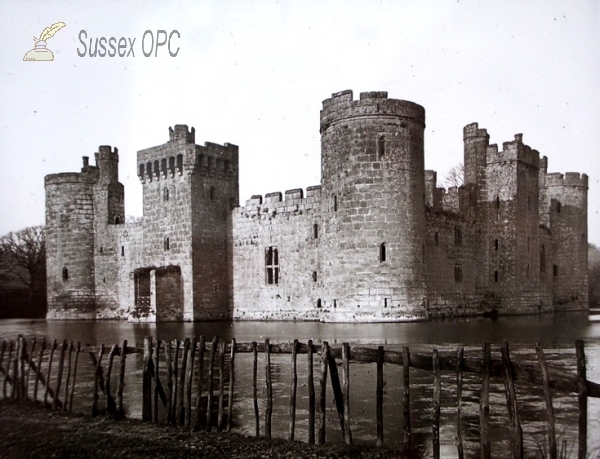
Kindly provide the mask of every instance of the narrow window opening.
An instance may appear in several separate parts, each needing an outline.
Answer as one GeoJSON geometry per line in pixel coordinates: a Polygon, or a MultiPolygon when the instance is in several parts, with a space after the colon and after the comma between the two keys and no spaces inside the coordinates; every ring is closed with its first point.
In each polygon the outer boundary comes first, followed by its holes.
{"type": "Polygon", "coordinates": [[[336,308],[337,308],[337,299],[334,299],[333,302],[333,307],[336,308]]]}
{"type": "Polygon", "coordinates": [[[561,213],[561,203],[559,202],[557,202],[557,207],[556,205],[557,213],[561,213]]]}
{"type": "Polygon", "coordinates": [[[125,256],[125,251],[124,246],[121,246],[121,255],[122,257],[125,256]]]}
{"type": "Polygon", "coordinates": [[[338,205],[337,196],[338,195],[334,194],[332,196],[332,209],[334,212],[338,210],[338,205]]]}
{"type": "Polygon", "coordinates": [[[543,243],[540,248],[540,271],[541,273],[545,273],[546,267],[546,259],[545,246],[543,243]]]}
{"type": "Polygon", "coordinates": [[[170,158],[169,156],[169,171],[172,177],[175,175],[175,157],[171,156],[170,158]]]}
{"type": "Polygon", "coordinates": [[[279,278],[279,273],[278,252],[277,248],[273,247],[267,247],[265,253],[266,277],[266,284],[271,285],[278,284],[279,278]]]}
{"type": "Polygon", "coordinates": [[[313,282],[317,282],[317,273],[318,272],[314,271],[313,270],[312,277],[313,282]]]}
{"type": "Polygon", "coordinates": [[[216,188],[212,187],[211,186],[209,194],[210,195],[210,199],[212,202],[215,198],[215,189],[216,188]]]}
{"type": "Polygon", "coordinates": [[[456,246],[462,244],[462,232],[460,227],[455,227],[454,236],[456,246]]]}
{"type": "Polygon", "coordinates": [[[379,261],[381,262],[385,262],[387,258],[386,248],[386,244],[384,243],[382,243],[379,248],[379,261]]]}
{"type": "Polygon", "coordinates": [[[163,193],[163,200],[165,201],[169,201],[169,189],[165,187],[163,193]]]}
{"type": "Polygon", "coordinates": [[[322,308],[322,302],[320,298],[317,301],[317,308],[322,308]]]}
{"type": "Polygon", "coordinates": [[[101,246],[100,249],[100,253],[103,253],[103,246],[101,246]]]}
{"type": "Polygon", "coordinates": [[[384,308],[387,308],[388,306],[388,299],[386,298],[384,298],[384,308]]]}
{"type": "Polygon", "coordinates": [[[531,195],[528,196],[527,204],[528,210],[531,210],[531,195]]]}
{"type": "Polygon", "coordinates": [[[439,235],[437,231],[434,236],[435,244],[437,247],[439,244],[439,235]]]}
{"type": "Polygon", "coordinates": [[[164,239],[164,250],[170,250],[170,240],[168,236],[167,235],[164,239]]]}
{"type": "Polygon", "coordinates": [[[462,282],[463,276],[462,269],[462,265],[460,264],[455,264],[454,274],[455,280],[455,282],[462,282]]]}
{"type": "Polygon", "coordinates": [[[558,276],[558,265],[554,264],[553,267],[553,276],[558,276]]]}
{"type": "Polygon", "coordinates": [[[494,281],[497,282],[498,282],[499,277],[498,275],[498,271],[496,271],[498,270],[494,271],[494,281]]]}
{"type": "Polygon", "coordinates": [[[529,263],[527,264],[526,265],[526,278],[529,278],[530,271],[530,267],[529,263]]]}
{"type": "Polygon", "coordinates": [[[182,175],[183,171],[183,156],[182,154],[178,154],[176,158],[177,166],[177,170],[180,175],[182,175]]]}
{"type": "Polygon", "coordinates": [[[316,239],[318,238],[319,228],[317,223],[313,224],[313,238],[316,239]]]}
{"type": "Polygon", "coordinates": [[[496,208],[499,209],[500,207],[500,200],[499,196],[496,196],[496,208]]]}
{"type": "Polygon", "coordinates": [[[157,180],[160,179],[160,168],[159,161],[157,160],[155,160],[153,164],[153,171],[155,176],[157,180]]]}
{"type": "Polygon", "coordinates": [[[383,135],[378,138],[377,147],[379,158],[381,158],[384,156],[385,152],[385,135],[384,137],[383,135]]]}
{"type": "Polygon", "coordinates": [[[65,282],[69,280],[69,272],[67,267],[63,267],[62,272],[62,278],[63,282],[65,282]]]}
{"type": "Polygon", "coordinates": [[[494,241],[494,250],[497,251],[499,247],[499,241],[500,240],[496,239],[494,241]]]}
{"type": "Polygon", "coordinates": [[[114,222],[116,224],[120,224],[121,222],[121,220],[119,216],[116,216],[114,222]]]}
{"type": "Polygon", "coordinates": [[[139,172],[138,174],[141,179],[143,179],[144,178],[145,168],[144,164],[140,164],[139,167],[139,172]]]}

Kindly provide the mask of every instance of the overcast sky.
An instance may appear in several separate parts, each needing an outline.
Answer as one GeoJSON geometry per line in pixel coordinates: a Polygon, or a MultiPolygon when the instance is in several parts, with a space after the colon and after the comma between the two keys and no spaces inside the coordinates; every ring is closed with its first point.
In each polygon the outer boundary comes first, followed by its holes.
{"type": "MultiPolygon", "coordinates": [[[[234,143],[240,146],[240,202],[253,195],[320,184],[319,112],[322,101],[338,90],[352,89],[357,99],[359,92],[385,90],[390,97],[414,101],[426,107],[425,168],[438,170],[438,180],[462,158],[462,126],[474,122],[488,129],[492,144],[512,140],[516,133],[524,133],[524,142],[549,157],[549,172],[586,172],[590,177],[589,202],[589,241],[600,245],[600,0],[475,2],[471,1],[297,1],[108,2],[4,1],[0,2],[0,144],[0,234],[44,222],[44,175],[81,169],[81,156],[93,156],[101,144],[120,148],[120,181],[126,186],[126,214],[141,215],[142,188],[136,173],[136,151],[167,142],[169,125],[187,124],[196,128],[196,142],[234,143]],[[84,48],[79,39],[82,29],[89,38],[135,38],[134,57],[79,57],[84,48]],[[23,58],[43,29],[61,20],[67,25],[47,42],[56,59],[52,62],[23,62],[23,58]],[[176,57],[170,57],[166,46],[159,49],[158,56],[143,57],[142,40],[145,30],[179,31],[180,39],[174,35],[170,50],[180,49],[176,57]]],[[[144,43],[149,51],[149,34],[144,43]]]]}

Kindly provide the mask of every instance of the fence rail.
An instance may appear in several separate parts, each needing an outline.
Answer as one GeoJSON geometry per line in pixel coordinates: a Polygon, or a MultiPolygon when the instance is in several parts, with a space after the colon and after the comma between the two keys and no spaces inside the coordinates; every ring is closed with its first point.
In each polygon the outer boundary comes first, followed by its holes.
{"type": "Polygon", "coordinates": [[[231,430],[236,379],[236,354],[252,354],[252,400],[256,437],[261,433],[258,391],[259,354],[263,354],[266,397],[263,432],[266,437],[272,436],[273,396],[272,354],[291,355],[287,438],[292,442],[296,437],[296,423],[299,356],[306,355],[308,402],[308,443],[324,444],[326,437],[326,400],[328,383],[332,390],[344,443],[353,444],[350,402],[350,363],[372,363],[376,365],[375,396],[376,446],[384,446],[383,385],[384,363],[402,367],[402,451],[408,457],[414,446],[410,420],[419,414],[411,411],[411,368],[432,373],[433,405],[431,424],[433,458],[440,458],[440,416],[443,372],[454,374],[456,379],[456,438],[458,457],[464,458],[463,405],[463,376],[469,373],[481,375],[479,406],[479,440],[482,459],[491,457],[490,422],[490,386],[492,379],[502,379],[505,388],[510,436],[510,457],[523,458],[523,434],[515,385],[516,380],[541,387],[544,396],[547,458],[558,458],[553,393],[577,393],[578,439],[578,459],[587,457],[587,403],[589,397],[600,397],[600,384],[587,380],[583,340],[575,342],[576,374],[549,372],[543,349],[535,345],[537,364],[512,362],[507,341],[500,346],[500,356],[493,356],[490,344],[484,343],[480,356],[466,355],[463,346],[451,351],[434,349],[429,354],[404,347],[400,350],[344,344],[340,347],[330,347],[328,343],[299,342],[271,343],[268,338],[263,342],[238,343],[234,338],[229,344],[215,337],[209,342],[205,337],[168,341],[146,337],[142,348],[128,346],[127,341],[107,347],[53,340],[51,344],[20,336],[14,341],[3,341],[0,350],[0,373],[4,378],[1,389],[3,398],[28,399],[41,402],[55,410],[72,411],[80,353],[87,353],[93,366],[93,386],[91,414],[124,414],[124,392],[127,355],[141,354],[143,363],[142,380],[142,420],[159,423],[159,405],[166,413],[166,421],[193,430],[231,430]],[[111,382],[114,363],[118,362],[118,383],[115,394],[111,382]],[[314,383],[316,371],[318,395],[314,383]],[[98,408],[103,397],[103,409],[98,408]]]}

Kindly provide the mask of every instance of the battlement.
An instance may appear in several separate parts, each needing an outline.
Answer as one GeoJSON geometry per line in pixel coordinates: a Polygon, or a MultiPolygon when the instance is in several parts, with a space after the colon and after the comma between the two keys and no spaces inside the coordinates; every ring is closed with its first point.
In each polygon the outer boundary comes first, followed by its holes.
{"type": "Polygon", "coordinates": [[[369,118],[376,117],[384,117],[400,118],[404,120],[418,123],[424,127],[425,123],[425,109],[421,106],[415,103],[408,101],[388,98],[388,93],[384,91],[364,92],[360,94],[359,100],[353,100],[353,93],[350,89],[332,94],[332,97],[323,101],[323,108],[321,111],[321,132],[333,123],[353,119],[359,117],[365,117],[369,118]]]}
{"type": "Polygon", "coordinates": [[[503,150],[499,152],[497,144],[493,144],[488,146],[486,151],[488,164],[510,161],[519,161],[536,168],[540,168],[540,161],[539,152],[536,150],[523,143],[523,134],[515,134],[513,141],[503,142],[503,150]]]}
{"type": "Polygon", "coordinates": [[[174,130],[169,127],[170,140],[165,144],[138,151],[138,177],[142,183],[148,183],[154,181],[167,179],[182,175],[186,171],[190,173],[197,173],[202,176],[210,176],[229,180],[237,174],[238,164],[238,146],[228,143],[222,145],[206,141],[203,146],[193,144],[196,136],[194,127],[189,132],[187,125],[176,125],[174,130]],[[186,144],[185,149],[181,150],[181,144],[186,144]]]}
{"type": "Polygon", "coordinates": [[[193,127],[189,131],[187,125],[175,125],[175,129],[169,127],[169,142],[188,143],[195,144],[195,128],[193,127]]]}
{"type": "Polygon", "coordinates": [[[480,129],[477,122],[475,122],[465,126],[463,129],[463,140],[468,140],[466,139],[472,138],[483,137],[489,139],[489,135],[486,128],[482,128],[480,129]]]}
{"type": "Polygon", "coordinates": [[[574,172],[567,172],[563,175],[562,173],[550,173],[546,174],[546,187],[581,187],[588,188],[588,176],[584,173],[582,174],[574,172]]]}
{"type": "Polygon", "coordinates": [[[317,209],[321,198],[321,185],[311,186],[306,189],[306,197],[302,188],[291,189],[284,192],[275,192],[267,193],[264,198],[260,195],[253,195],[250,199],[245,201],[245,206],[241,208],[241,213],[249,213],[256,214],[262,212],[270,212],[274,214],[287,213],[296,213],[311,209],[317,209]]]}

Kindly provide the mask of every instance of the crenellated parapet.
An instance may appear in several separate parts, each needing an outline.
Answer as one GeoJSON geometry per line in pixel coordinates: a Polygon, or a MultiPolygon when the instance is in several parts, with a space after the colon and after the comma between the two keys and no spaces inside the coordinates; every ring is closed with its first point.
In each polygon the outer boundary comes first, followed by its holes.
{"type": "Polygon", "coordinates": [[[503,142],[503,150],[499,152],[497,144],[493,144],[488,146],[486,151],[488,164],[499,163],[503,163],[507,161],[518,161],[529,165],[535,168],[540,168],[540,159],[539,152],[536,150],[523,143],[523,134],[515,134],[513,141],[503,142]]]}
{"type": "Polygon", "coordinates": [[[196,173],[200,176],[217,178],[227,180],[237,177],[238,163],[238,146],[228,143],[222,145],[206,141],[203,146],[195,145],[195,131],[193,127],[189,131],[187,125],[175,125],[175,129],[169,128],[170,139],[166,144],[138,151],[138,176],[141,182],[145,184],[155,181],[172,179],[185,173],[190,174],[196,173]]]}
{"type": "Polygon", "coordinates": [[[550,173],[546,174],[546,187],[579,187],[588,188],[588,184],[589,180],[587,174],[584,173],[582,174],[575,172],[567,172],[563,175],[562,173],[550,173]]]}
{"type": "Polygon", "coordinates": [[[238,208],[239,214],[248,217],[254,217],[258,215],[267,215],[271,217],[283,214],[287,216],[300,215],[306,212],[315,212],[319,210],[321,199],[321,185],[308,187],[306,190],[306,197],[303,189],[299,188],[285,191],[285,193],[279,192],[275,192],[267,193],[264,198],[260,195],[253,195],[250,199],[245,201],[245,206],[238,208]]]}

